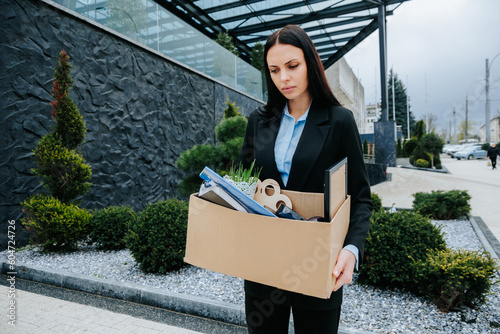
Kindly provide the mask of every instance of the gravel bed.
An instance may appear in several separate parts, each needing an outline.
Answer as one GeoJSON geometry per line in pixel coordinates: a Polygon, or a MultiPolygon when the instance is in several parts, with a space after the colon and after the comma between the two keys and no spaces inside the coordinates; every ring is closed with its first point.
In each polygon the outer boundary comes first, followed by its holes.
{"type": "MultiPolygon", "coordinates": [[[[467,308],[459,312],[442,313],[431,303],[423,299],[404,292],[383,290],[351,283],[344,288],[344,302],[342,308],[341,327],[356,330],[369,331],[375,333],[500,333],[500,328],[495,328],[496,323],[500,327],[500,284],[495,285],[492,290],[493,295],[489,296],[487,303],[477,310],[467,308]]],[[[178,271],[163,275],[146,274],[141,271],[128,250],[105,252],[97,250],[92,246],[83,246],[79,252],[68,254],[41,254],[36,247],[16,252],[16,261],[28,265],[54,269],[133,284],[146,287],[158,288],[168,291],[199,296],[240,305],[244,304],[243,280],[233,277],[188,265],[178,271]]],[[[483,247],[469,221],[465,220],[433,221],[442,227],[448,247],[472,250],[479,250],[483,247]]],[[[7,251],[0,252],[0,259],[6,259],[7,251]]]]}

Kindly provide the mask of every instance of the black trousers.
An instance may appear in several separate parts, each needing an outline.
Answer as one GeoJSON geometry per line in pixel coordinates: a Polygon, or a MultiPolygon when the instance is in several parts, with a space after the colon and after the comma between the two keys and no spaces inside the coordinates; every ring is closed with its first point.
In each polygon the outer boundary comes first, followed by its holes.
{"type": "Polygon", "coordinates": [[[340,307],[333,310],[308,310],[295,307],[286,302],[282,303],[276,303],[277,300],[261,299],[250,296],[247,294],[245,298],[245,305],[247,325],[249,334],[287,334],[290,315],[290,310],[292,310],[293,316],[295,334],[334,334],[338,333],[340,314],[340,307]]]}
{"type": "Polygon", "coordinates": [[[491,158],[492,169],[495,169],[496,167],[496,163],[497,161],[496,160],[498,159],[494,158],[491,158]]]}

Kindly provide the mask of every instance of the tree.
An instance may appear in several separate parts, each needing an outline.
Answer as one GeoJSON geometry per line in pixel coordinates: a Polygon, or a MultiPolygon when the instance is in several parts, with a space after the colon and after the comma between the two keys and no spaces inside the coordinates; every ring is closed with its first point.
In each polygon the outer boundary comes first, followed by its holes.
{"type": "Polygon", "coordinates": [[[51,195],[36,194],[21,203],[26,216],[22,218],[22,223],[34,236],[33,240],[41,246],[42,250],[49,251],[72,251],[78,249],[78,242],[84,239],[88,234],[88,230],[91,214],[73,203],[75,199],[87,192],[90,187],[91,168],[76,149],[84,141],[86,129],[83,118],[73,101],[68,95],[73,83],[70,74],[71,67],[68,54],[64,51],[59,54],[59,60],[54,72],[53,91],[54,100],[50,103],[52,117],[56,123],[51,132],[42,137],[33,151],[37,167],[33,169],[34,173],[41,178],[45,188],[49,191],[51,195]]]}
{"type": "MultiPolygon", "coordinates": [[[[389,120],[394,120],[393,113],[393,94],[395,94],[395,110],[396,118],[395,120],[397,124],[402,126],[402,131],[403,135],[407,134],[408,117],[407,116],[408,112],[407,111],[407,92],[405,87],[402,81],[398,77],[396,73],[395,74],[391,68],[390,72],[388,84],[388,115],[389,120]],[[393,89],[392,80],[394,76],[394,91],[393,89]]],[[[410,119],[410,130],[414,129],[415,123],[415,119],[411,110],[411,106],[412,105],[408,106],[410,119]]]]}
{"type": "Polygon", "coordinates": [[[425,122],[424,120],[420,120],[415,124],[415,128],[412,137],[416,137],[419,141],[422,137],[426,132],[426,127],[425,122]]]}
{"type": "Polygon", "coordinates": [[[69,63],[69,55],[64,51],[60,51],[58,64],[55,68],[53,86],[53,96],[55,100],[50,103],[52,116],[56,123],[53,131],[41,138],[34,150],[37,167],[32,170],[37,176],[41,177],[44,185],[54,197],[65,203],[70,203],[79,196],[85,194],[90,187],[91,168],[76,149],[84,140],[86,130],[83,118],[73,101],[69,96],[69,91],[72,87],[72,79],[69,73],[72,67],[69,63]]]}
{"type": "Polygon", "coordinates": [[[457,136],[458,141],[466,139],[471,139],[471,133],[473,133],[476,131],[475,127],[476,123],[473,121],[468,120],[470,121],[462,121],[460,124],[459,128],[459,132],[457,136]]]}
{"type": "Polygon", "coordinates": [[[257,42],[252,49],[251,56],[251,65],[260,71],[264,74],[264,46],[261,42],[257,42]]]}
{"type": "Polygon", "coordinates": [[[129,36],[134,37],[143,29],[147,28],[147,16],[146,9],[142,1],[130,0],[108,0],[106,3],[106,9],[109,17],[106,23],[108,27],[129,36]]]}
{"type": "MultiPolygon", "coordinates": [[[[267,92],[264,64],[264,46],[261,42],[257,42],[252,49],[251,56],[251,65],[261,72],[261,77],[260,75],[260,80],[262,83],[262,97],[266,96],[267,92]]],[[[254,91],[251,89],[249,89],[249,91],[254,91]]]]}
{"type": "Polygon", "coordinates": [[[434,157],[439,155],[444,145],[444,143],[442,139],[436,133],[432,132],[431,132],[421,137],[420,144],[420,145],[423,150],[427,152],[431,155],[431,168],[434,164],[434,157]]]}
{"type": "Polygon", "coordinates": [[[226,32],[219,32],[215,41],[223,47],[234,54],[234,55],[239,56],[239,53],[235,46],[234,47],[233,37],[231,36],[226,32]]]}

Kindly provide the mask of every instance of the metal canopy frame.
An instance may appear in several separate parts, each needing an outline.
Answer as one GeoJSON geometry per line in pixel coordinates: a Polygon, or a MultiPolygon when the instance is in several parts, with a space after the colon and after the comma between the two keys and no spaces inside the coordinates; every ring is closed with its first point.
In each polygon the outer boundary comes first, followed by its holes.
{"type": "Polygon", "coordinates": [[[295,24],[301,26],[311,37],[319,53],[325,69],[332,65],[381,26],[380,18],[392,15],[395,9],[408,0],[267,0],[198,0],[194,1],[180,0],[154,0],[159,4],[214,40],[219,32],[226,31],[232,36],[235,46],[240,53],[240,57],[249,62],[252,48],[258,42],[264,43],[270,34],[288,24],[295,24]],[[378,15],[382,8],[385,12],[383,16],[378,15]]]}

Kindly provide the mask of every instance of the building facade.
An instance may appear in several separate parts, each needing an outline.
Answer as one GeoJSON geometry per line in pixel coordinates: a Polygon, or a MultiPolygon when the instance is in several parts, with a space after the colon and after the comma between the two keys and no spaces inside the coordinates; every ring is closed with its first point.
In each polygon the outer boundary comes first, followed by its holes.
{"type": "Polygon", "coordinates": [[[369,134],[374,133],[374,123],[378,121],[380,117],[381,113],[381,107],[380,103],[376,103],[378,104],[370,104],[366,106],[366,113],[365,122],[363,126],[360,130],[361,133],[365,134],[369,134]]]}
{"type": "MultiPolygon", "coordinates": [[[[490,129],[491,133],[490,134],[490,142],[493,143],[499,143],[500,141],[500,116],[497,116],[490,121],[490,129]]],[[[486,140],[486,127],[487,126],[483,125],[480,130],[480,138],[481,142],[485,142],[486,140]]]]}
{"type": "Polygon", "coordinates": [[[341,104],[353,112],[360,133],[366,122],[366,116],[364,98],[364,88],[361,83],[352,70],[345,59],[342,58],[325,71],[328,82],[334,94],[341,104]]]}

